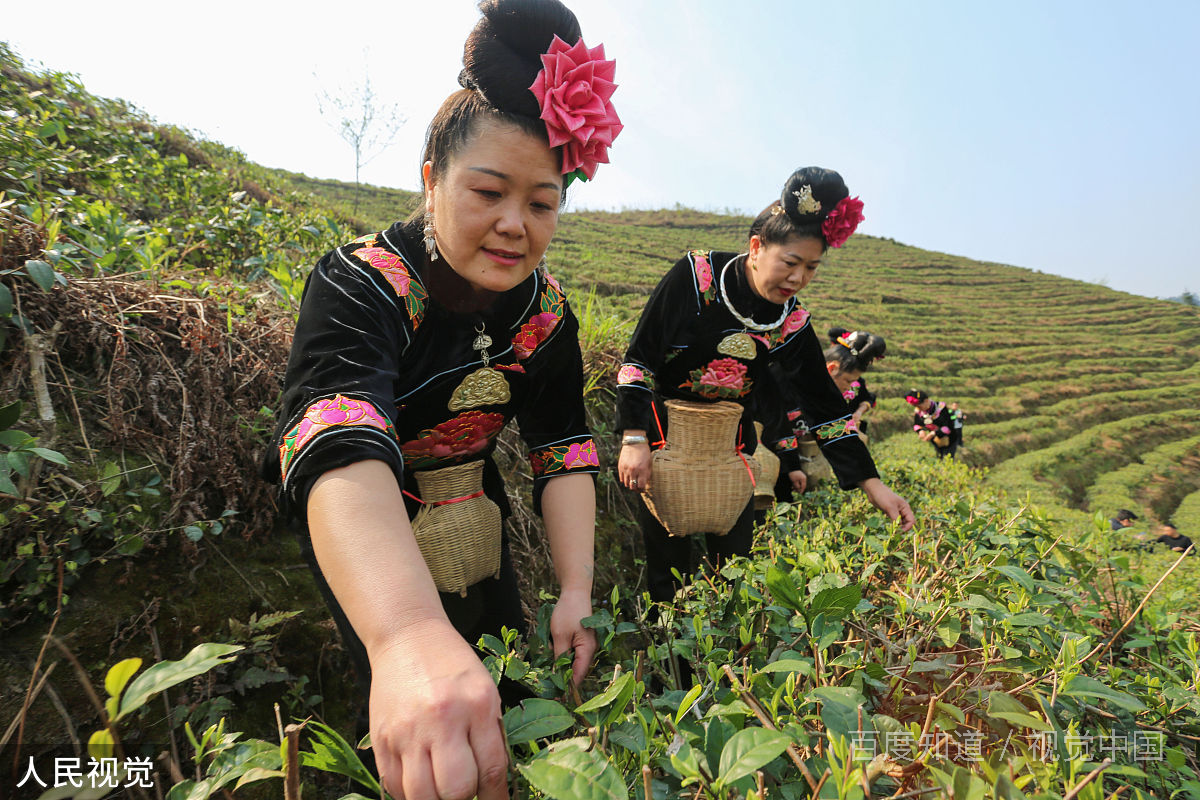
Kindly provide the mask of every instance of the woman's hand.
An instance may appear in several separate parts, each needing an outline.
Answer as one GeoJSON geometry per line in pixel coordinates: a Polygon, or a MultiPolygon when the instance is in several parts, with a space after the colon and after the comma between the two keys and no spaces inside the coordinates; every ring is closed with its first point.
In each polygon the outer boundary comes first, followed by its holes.
{"type": "Polygon", "coordinates": [[[582,626],[581,621],[592,614],[591,596],[585,592],[564,590],[551,616],[550,626],[555,658],[568,650],[573,650],[572,673],[572,684],[578,687],[588,672],[597,644],[594,630],[582,626]]]}
{"type": "Polygon", "coordinates": [[[479,800],[500,800],[508,797],[507,778],[508,756],[502,732],[500,699],[493,680],[477,655],[447,620],[429,620],[409,626],[397,642],[371,655],[370,733],[383,788],[394,797],[463,800],[478,796],[479,800]]]}
{"type": "Polygon", "coordinates": [[[801,494],[805,492],[807,484],[807,474],[802,470],[788,471],[788,476],[793,489],[796,493],[801,494]]]}
{"type": "Polygon", "coordinates": [[[642,443],[622,446],[618,462],[618,476],[622,484],[627,488],[641,492],[650,488],[651,474],[652,453],[648,444],[642,443]]]}
{"type": "Polygon", "coordinates": [[[901,530],[909,531],[915,523],[915,518],[907,501],[889,488],[879,478],[871,478],[859,484],[873,505],[893,520],[898,520],[901,524],[901,530]]]}

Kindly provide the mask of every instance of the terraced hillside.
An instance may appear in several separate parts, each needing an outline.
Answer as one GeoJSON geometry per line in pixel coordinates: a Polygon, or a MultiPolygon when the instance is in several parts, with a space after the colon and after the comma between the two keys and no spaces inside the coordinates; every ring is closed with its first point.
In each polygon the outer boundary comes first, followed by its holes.
{"type": "MultiPolygon", "coordinates": [[[[1177,515],[1181,529],[1200,534],[1200,452],[1200,308],[1151,299],[1032,270],[947,255],[861,235],[829,254],[804,299],[821,330],[833,324],[870,329],[888,338],[888,357],[876,367],[870,383],[882,398],[875,422],[882,434],[906,433],[910,411],[901,398],[908,387],[923,387],[937,398],[958,401],[969,417],[963,456],[972,465],[995,467],[990,480],[1047,504],[1106,514],[1125,506],[1158,521],[1177,515]]],[[[670,264],[689,248],[742,249],[750,218],[680,209],[565,213],[549,257],[553,269],[576,296],[594,291],[608,314],[633,321],[647,294],[670,264]]],[[[390,207],[405,215],[416,203],[412,193],[371,188],[367,227],[388,225],[390,207]]],[[[311,181],[302,187],[321,196],[327,187],[311,181]]]]}
{"type": "MultiPolygon", "coordinates": [[[[887,336],[889,356],[876,367],[870,383],[882,397],[876,422],[882,433],[906,433],[910,411],[901,398],[907,387],[923,387],[937,398],[959,401],[968,416],[964,458],[974,465],[993,466],[992,482],[1022,492],[1029,489],[1040,501],[1090,512],[1110,513],[1116,507],[1129,507],[1161,521],[1180,511],[1180,527],[1194,523],[1200,485],[1200,316],[1197,309],[1020,268],[965,259],[864,236],[829,254],[805,300],[821,329],[833,324],[870,329],[887,336]]],[[[663,270],[688,247],[738,248],[749,224],[748,218],[665,211],[567,215],[556,243],[556,268],[577,288],[595,287],[612,298],[616,311],[637,307],[663,270]]]]}

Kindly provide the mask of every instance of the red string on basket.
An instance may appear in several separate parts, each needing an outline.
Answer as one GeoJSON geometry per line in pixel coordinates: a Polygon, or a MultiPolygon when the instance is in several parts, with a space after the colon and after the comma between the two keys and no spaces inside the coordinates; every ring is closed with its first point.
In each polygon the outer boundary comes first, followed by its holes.
{"type": "Polygon", "coordinates": [[[752,488],[756,488],[756,481],[752,470],[745,455],[743,453],[744,446],[740,439],[740,432],[739,435],[739,441],[736,448],[736,452],[743,462],[751,481],[752,488]]]}
{"type": "Polygon", "coordinates": [[[651,406],[655,421],[660,437],[659,441],[651,443],[651,446],[656,448],[665,445],[665,436],[657,410],[657,405],[652,399],[651,406]]]}
{"type": "Polygon", "coordinates": [[[438,507],[456,503],[484,496],[485,491],[481,489],[469,495],[459,497],[430,503],[402,489],[404,494],[419,503],[433,507],[438,507]]]}

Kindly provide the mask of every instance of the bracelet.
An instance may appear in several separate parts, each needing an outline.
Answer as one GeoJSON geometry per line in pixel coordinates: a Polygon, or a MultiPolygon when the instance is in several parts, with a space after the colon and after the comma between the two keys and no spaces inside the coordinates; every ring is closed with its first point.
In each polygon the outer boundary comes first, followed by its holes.
{"type": "Polygon", "coordinates": [[[622,446],[642,444],[647,444],[648,440],[645,435],[631,434],[623,436],[621,442],[622,446]]]}

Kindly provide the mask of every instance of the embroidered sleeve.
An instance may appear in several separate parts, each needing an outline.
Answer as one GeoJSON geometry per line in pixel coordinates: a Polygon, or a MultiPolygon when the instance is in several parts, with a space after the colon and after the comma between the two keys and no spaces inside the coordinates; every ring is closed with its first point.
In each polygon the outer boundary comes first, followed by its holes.
{"type": "Polygon", "coordinates": [[[538,348],[538,358],[531,361],[528,372],[531,386],[527,401],[516,416],[522,438],[527,446],[534,477],[533,501],[535,512],[541,514],[541,497],[548,480],[562,475],[578,473],[595,475],[599,470],[598,450],[587,426],[583,398],[583,379],[582,358],[578,341],[578,322],[568,304],[564,302],[556,335],[538,348]]]}
{"type": "Polygon", "coordinates": [[[712,269],[705,253],[694,251],[678,261],[662,278],[647,300],[618,373],[617,386],[617,430],[652,430],[651,404],[657,375],[668,358],[668,351],[689,319],[693,318],[704,303],[707,292],[715,297],[712,269]]]}
{"type": "Polygon", "coordinates": [[[781,381],[783,392],[790,400],[783,407],[798,409],[844,489],[854,488],[864,480],[878,476],[873,460],[857,432],[851,409],[829,375],[818,338],[806,318],[804,326],[785,342],[786,346],[778,347],[770,352],[782,375],[781,381]]]}
{"type": "Polygon", "coordinates": [[[414,311],[421,312],[422,304],[405,298],[422,297],[413,279],[404,284],[400,270],[393,264],[389,279],[377,267],[346,253],[373,247],[370,237],[326,255],[313,270],[306,285],[284,381],[284,391],[271,453],[264,463],[264,477],[282,485],[284,510],[303,516],[311,483],[324,472],[360,461],[380,460],[388,464],[400,480],[404,461],[395,432],[394,388],[402,353],[411,335],[414,311]],[[407,287],[407,294],[400,293],[394,280],[407,287]]]}

